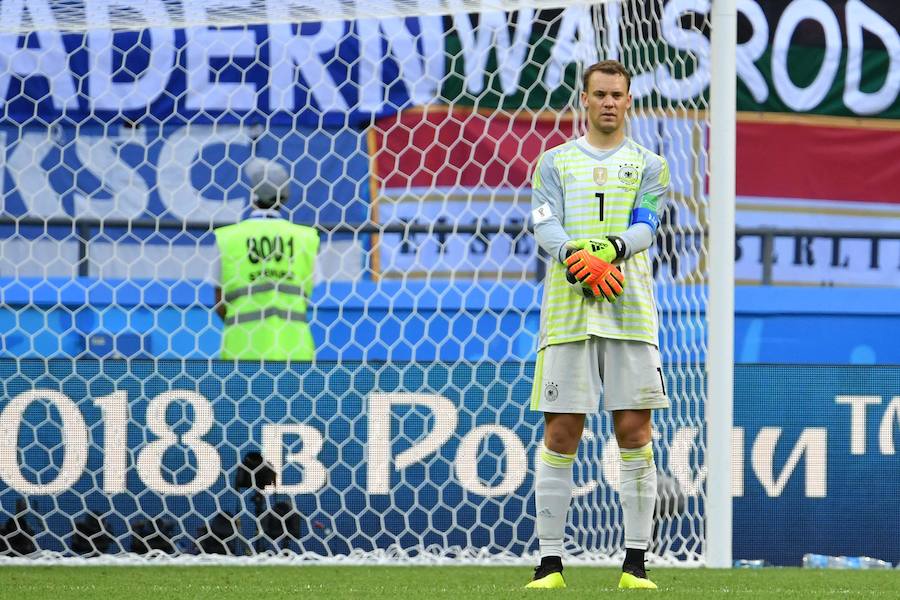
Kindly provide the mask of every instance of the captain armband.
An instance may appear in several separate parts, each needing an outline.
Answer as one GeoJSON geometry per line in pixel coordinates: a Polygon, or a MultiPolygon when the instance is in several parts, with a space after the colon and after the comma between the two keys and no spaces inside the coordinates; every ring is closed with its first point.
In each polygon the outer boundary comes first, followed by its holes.
{"type": "Polygon", "coordinates": [[[660,222],[656,211],[645,207],[640,207],[632,210],[631,224],[633,225],[637,223],[643,223],[649,226],[655,234],[660,222]]]}

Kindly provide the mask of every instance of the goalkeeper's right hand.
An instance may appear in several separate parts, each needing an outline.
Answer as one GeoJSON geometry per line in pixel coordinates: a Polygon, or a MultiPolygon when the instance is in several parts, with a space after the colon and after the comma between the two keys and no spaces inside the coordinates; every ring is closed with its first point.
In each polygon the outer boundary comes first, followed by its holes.
{"type": "Polygon", "coordinates": [[[579,282],[585,295],[589,297],[602,297],[613,303],[623,291],[625,282],[623,273],[611,263],[599,258],[593,253],[583,248],[574,252],[573,248],[569,248],[566,253],[567,279],[572,284],[579,282]]]}
{"type": "MultiPolygon", "coordinates": [[[[587,300],[593,300],[597,298],[591,290],[584,286],[566,269],[566,281],[573,286],[573,290],[583,295],[587,300]]],[[[565,258],[563,262],[575,253],[579,248],[575,247],[574,243],[571,241],[566,244],[565,254],[565,258]]]]}

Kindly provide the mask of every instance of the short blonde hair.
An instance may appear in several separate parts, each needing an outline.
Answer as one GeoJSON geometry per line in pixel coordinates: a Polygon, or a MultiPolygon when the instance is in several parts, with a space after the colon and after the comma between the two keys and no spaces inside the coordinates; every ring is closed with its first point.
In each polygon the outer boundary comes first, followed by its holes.
{"type": "Polygon", "coordinates": [[[588,92],[588,84],[590,76],[594,73],[599,72],[612,75],[620,75],[624,77],[626,81],[626,90],[629,91],[630,89],[631,76],[622,63],[616,60],[605,60],[594,64],[585,69],[582,82],[584,91],[588,92]]]}

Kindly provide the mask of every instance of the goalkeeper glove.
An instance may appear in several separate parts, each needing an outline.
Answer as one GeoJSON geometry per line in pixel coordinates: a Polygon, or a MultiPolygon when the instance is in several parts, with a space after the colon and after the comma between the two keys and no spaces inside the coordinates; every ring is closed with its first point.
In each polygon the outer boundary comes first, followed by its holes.
{"type": "MultiPolygon", "coordinates": [[[[580,292],[586,299],[591,300],[597,299],[593,291],[576,280],[574,276],[567,270],[566,275],[567,282],[573,286],[573,291],[580,292]]],[[[566,256],[567,258],[572,255],[576,250],[567,250],[566,256]]]]}
{"type": "Polygon", "coordinates": [[[624,255],[624,244],[621,239],[613,237],[597,240],[577,240],[570,243],[570,248],[567,252],[567,280],[572,283],[580,282],[585,296],[594,297],[601,296],[613,303],[623,291],[624,277],[621,271],[611,263],[624,255]],[[581,249],[574,252],[572,247],[581,249]]]}
{"type": "Polygon", "coordinates": [[[583,249],[587,250],[597,258],[609,263],[613,263],[622,259],[625,253],[625,244],[623,240],[616,236],[608,236],[600,239],[583,239],[573,240],[567,243],[567,247],[574,248],[579,250],[583,249]]]}

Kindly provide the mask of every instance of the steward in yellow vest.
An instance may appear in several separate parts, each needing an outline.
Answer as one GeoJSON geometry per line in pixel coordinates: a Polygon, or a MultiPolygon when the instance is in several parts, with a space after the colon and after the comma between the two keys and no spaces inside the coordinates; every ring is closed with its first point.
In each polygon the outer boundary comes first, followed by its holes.
{"type": "Polygon", "coordinates": [[[316,229],[293,223],[281,217],[278,209],[288,196],[289,178],[286,170],[276,162],[253,159],[245,170],[252,186],[254,209],[249,218],[235,224],[216,228],[215,233],[220,259],[220,276],[216,294],[217,311],[224,323],[221,358],[228,360],[273,360],[308,361],[314,358],[315,348],[307,318],[307,309],[313,286],[314,265],[319,246],[319,237],[316,229]]]}

